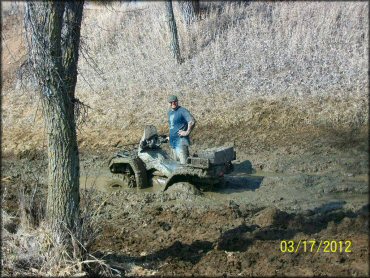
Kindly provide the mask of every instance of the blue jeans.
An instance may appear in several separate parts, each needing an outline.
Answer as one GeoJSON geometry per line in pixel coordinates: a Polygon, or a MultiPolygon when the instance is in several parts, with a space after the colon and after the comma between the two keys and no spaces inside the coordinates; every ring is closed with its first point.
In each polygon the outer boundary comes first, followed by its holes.
{"type": "Polygon", "coordinates": [[[176,161],[180,161],[181,164],[186,164],[187,159],[189,156],[189,150],[187,145],[179,145],[175,147],[177,148],[172,149],[173,156],[176,161]]]}

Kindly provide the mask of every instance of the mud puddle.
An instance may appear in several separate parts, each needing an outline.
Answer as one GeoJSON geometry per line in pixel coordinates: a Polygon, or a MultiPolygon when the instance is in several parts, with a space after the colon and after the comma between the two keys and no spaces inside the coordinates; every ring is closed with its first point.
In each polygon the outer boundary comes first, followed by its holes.
{"type": "MultiPolygon", "coordinates": [[[[235,171],[225,177],[225,186],[204,192],[200,195],[182,194],[178,192],[162,192],[164,179],[159,178],[155,179],[152,187],[140,190],[125,187],[121,175],[113,176],[107,167],[105,158],[88,159],[83,160],[81,175],[81,190],[87,189],[87,194],[81,195],[94,215],[94,220],[99,226],[99,233],[92,246],[91,252],[111,265],[124,270],[126,276],[143,275],[183,276],[187,275],[220,276],[225,273],[234,276],[252,276],[256,274],[266,276],[320,276],[324,275],[341,276],[368,276],[368,175],[344,174],[348,173],[366,173],[366,171],[349,171],[344,172],[339,169],[333,173],[288,173],[261,171],[253,171],[248,163],[235,164],[235,171]],[[353,244],[353,252],[348,254],[340,253],[313,255],[304,251],[293,254],[282,253],[279,249],[282,240],[293,240],[297,242],[308,238],[318,240],[332,240],[341,239],[350,240],[353,244]]],[[[32,181],[33,173],[45,173],[40,171],[42,163],[38,161],[32,161],[25,167],[25,161],[8,161],[3,164],[5,181],[9,190],[14,190],[28,178],[32,181]]],[[[14,198],[7,200],[7,206],[16,203],[14,198]]]]}
{"type": "MultiPolygon", "coordinates": [[[[111,192],[117,190],[126,190],[134,192],[143,193],[149,192],[150,193],[155,193],[163,191],[166,179],[165,177],[153,177],[151,186],[147,188],[143,189],[128,188],[127,184],[123,180],[123,176],[119,174],[112,174],[109,170],[101,169],[92,173],[83,173],[80,178],[80,184],[82,188],[94,188],[106,192],[111,192]]],[[[212,191],[204,192],[205,196],[219,196],[220,200],[225,194],[240,193],[248,191],[254,191],[259,188],[264,177],[268,176],[271,177],[277,177],[288,176],[282,174],[266,172],[257,172],[252,174],[238,173],[234,175],[229,175],[225,177],[225,184],[221,187],[215,187],[212,191]]]]}
{"type": "MultiPolygon", "coordinates": [[[[210,191],[205,191],[201,193],[202,204],[227,204],[231,202],[235,202],[241,204],[253,204],[261,206],[268,206],[272,204],[281,210],[292,211],[312,210],[324,212],[339,209],[347,209],[356,210],[368,202],[368,175],[338,177],[314,174],[288,174],[258,171],[252,173],[235,172],[229,175],[225,176],[225,184],[221,187],[217,187],[210,191]]],[[[150,193],[160,197],[164,187],[165,178],[161,177],[154,177],[152,184],[149,188],[144,189],[128,188],[123,181],[123,176],[118,174],[113,174],[107,169],[100,169],[92,173],[86,173],[80,177],[81,188],[93,188],[100,191],[109,192],[117,192],[121,191],[143,195],[150,193]]],[[[163,198],[158,198],[158,202],[163,202],[163,198]]],[[[179,202],[184,201],[180,197],[179,202]]]]}
{"type": "Polygon", "coordinates": [[[97,172],[89,174],[90,173],[85,173],[80,176],[80,184],[81,188],[85,188],[88,189],[93,188],[105,192],[113,192],[122,190],[130,192],[139,194],[148,193],[154,193],[162,191],[164,187],[165,179],[160,177],[153,179],[152,186],[144,189],[129,188],[123,179],[123,176],[119,174],[113,174],[108,170],[103,169],[97,172]]]}

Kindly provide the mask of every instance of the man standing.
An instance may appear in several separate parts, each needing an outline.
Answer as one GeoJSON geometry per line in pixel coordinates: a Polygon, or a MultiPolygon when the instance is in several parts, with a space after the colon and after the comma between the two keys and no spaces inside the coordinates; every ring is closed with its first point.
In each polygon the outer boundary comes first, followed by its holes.
{"type": "Polygon", "coordinates": [[[187,159],[189,156],[189,149],[190,141],[189,136],[195,124],[195,120],[188,110],[178,105],[178,99],[176,95],[171,95],[168,100],[171,108],[168,112],[168,119],[170,131],[169,139],[172,150],[175,160],[179,160],[181,164],[185,164],[187,159]]]}

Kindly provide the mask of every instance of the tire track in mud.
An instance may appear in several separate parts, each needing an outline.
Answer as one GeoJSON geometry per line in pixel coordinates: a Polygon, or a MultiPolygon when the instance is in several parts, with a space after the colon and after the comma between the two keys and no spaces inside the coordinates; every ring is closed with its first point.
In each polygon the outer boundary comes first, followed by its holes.
{"type": "Polygon", "coordinates": [[[120,265],[132,274],[138,274],[139,269],[153,272],[160,275],[221,275],[225,273],[232,275],[247,275],[251,274],[270,275],[275,273],[286,274],[294,270],[299,274],[311,273],[315,274],[352,275],[356,273],[360,275],[366,274],[367,268],[353,267],[359,261],[366,265],[367,239],[367,205],[355,212],[338,209],[330,211],[305,211],[297,213],[288,213],[273,207],[259,207],[231,202],[221,205],[205,205],[199,196],[186,201],[160,205],[152,198],[147,197],[137,201],[133,206],[120,207],[120,199],[123,204],[135,198],[131,193],[123,192],[116,195],[106,210],[112,217],[108,221],[103,210],[101,217],[105,223],[101,237],[94,247],[98,255],[103,256],[108,261],[120,265]],[[280,241],[289,239],[297,241],[311,238],[318,240],[343,239],[351,240],[356,247],[351,254],[310,254],[306,253],[290,254],[282,253],[279,249],[280,241]],[[336,264],[337,268],[326,268],[328,264],[336,264]]]}
{"type": "MultiPolygon", "coordinates": [[[[95,255],[102,258],[112,265],[125,270],[127,275],[224,275],[333,275],[337,276],[368,275],[367,259],[368,249],[367,230],[368,225],[367,176],[359,175],[334,175],[330,173],[303,173],[255,172],[241,163],[237,165],[235,173],[226,177],[226,187],[198,195],[175,191],[163,193],[155,190],[128,190],[117,187],[109,188],[109,176],[100,180],[89,172],[104,176],[106,160],[97,156],[82,159],[83,170],[91,180],[85,179],[86,185],[81,181],[81,192],[90,192],[90,199],[84,201],[92,211],[96,212],[94,220],[98,223],[99,234],[92,246],[95,255]],[[283,253],[278,249],[282,240],[293,240],[297,242],[304,239],[327,240],[352,240],[354,251],[350,254],[345,253],[315,254],[301,252],[295,253],[283,253]]],[[[16,189],[25,181],[33,181],[32,173],[40,173],[38,182],[45,185],[41,168],[45,166],[45,161],[36,159],[32,160],[25,159],[21,160],[6,160],[2,165],[5,184],[9,192],[5,205],[10,207],[16,199],[16,189]]]]}

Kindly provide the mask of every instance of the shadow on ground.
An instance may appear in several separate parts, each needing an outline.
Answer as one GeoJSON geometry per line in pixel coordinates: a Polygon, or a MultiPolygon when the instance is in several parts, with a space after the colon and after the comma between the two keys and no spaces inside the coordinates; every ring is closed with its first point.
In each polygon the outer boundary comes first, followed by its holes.
{"type": "Polygon", "coordinates": [[[312,211],[308,211],[302,214],[287,213],[277,210],[270,212],[271,215],[264,215],[264,217],[271,219],[270,224],[265,227],[261,227],[257,225],[247,225],[243,224],[227,231],[222,234],[216,243],[217,249],[228,251],[245,251],[257,240],[287,240],[292,238],[299,233],[308,234],[315,234],[327,228],[329,223],[333,223],[338,224],[345,218],[353,219],[359,216],[363,216],[368,215],[369,207],[368,205],[364,206],[356,212],[341,210],[346,202],[330,202],[332,203],[325,204],[312,211]]]}
{"type": "Polygon", "coordinates": [[[225,175],[225,186],[216,191],[219,193],[224,194],[228,194],[245,191],[254,191],[260,187],[264,177],[249,176],[256,171],[252,168],[252,161],[246,160],[238,164],[234,164],[234,171],[229,175],[225,175]]]}
{"type": "MultiPolygon", "coordinates": [[[[213,251],[242,252],[246,252],[258,241],[264,241],[287,240],[292,239],[299,233],[317,238],[317,234],[326,229],[333,223],[337,224],[337,229],[343,221],[350,221],[357,217],[368,218],[369,212],[369,205],[366,205],[356,212],[342,211],[344,203],[326,204],[313,210],[298,214],[283,212],[276,209],[268,208],[262,210],[254,215],[254,219],[258,219],[259,214],[268,211],[270,214],[271,221],[264,226],[256,224],[242,224],[234,228],[222,232],[217,240],[213,241],[201,240],[196,240],[189,244],[184,243],[177,240],[169,246],[151,253],[140,256],[132,256],[110,253],[97,252],[95,256],[104,259],[107,263],[122,269],[129,264],[141,266],[146,269],[157,269],[162,265],[166,263],[179,264],[183,264],[191,267],[195,265],[207,254],[213,251]],[[330,210],[326,209],[329,207],[333,208],[330,210]]],[[[355,227],[359,232],[367,233],[367,228],[366,221],[361,221],[360,227],[355,227]]],[[[349,226],[345,225],[345,229],[349,230],[349,226]]],[[[261,252],[270,252],[267,250],[261,250],[261,252]]],[[[264,217],[270,217],[267,215],[261,215],[264,217]]],[[[252,219],[251,223],[256,222],[252,219]]]]}
{"type": "Polygon", "coordinates": [[[170,246],[147,255],[139,256],[131,256],[112,254],[106,254],[98,252],[94,255],[103,259],[113,266],[123,269],[122,265],[129,263],[133,263],[136,265],[141,265],[146,268],[153,269],[158,268],[159,264],[167,260],[174,261],[180,261],[187,262],[193,265],[199,262],[203,255],[214,248],[214,244],[209,241],[202,241],[196,240],[190,244],[185,244],[179,241],[176,241],[170,246]]]}

